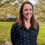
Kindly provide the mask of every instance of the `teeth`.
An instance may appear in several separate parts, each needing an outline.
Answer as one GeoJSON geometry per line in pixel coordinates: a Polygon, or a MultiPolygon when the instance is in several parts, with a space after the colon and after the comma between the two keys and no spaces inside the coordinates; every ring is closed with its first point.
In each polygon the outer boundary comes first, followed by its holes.
{"type": "Polygon", "coordinates": [[[30,15],[25,15],[28,16],[30,15]]]}

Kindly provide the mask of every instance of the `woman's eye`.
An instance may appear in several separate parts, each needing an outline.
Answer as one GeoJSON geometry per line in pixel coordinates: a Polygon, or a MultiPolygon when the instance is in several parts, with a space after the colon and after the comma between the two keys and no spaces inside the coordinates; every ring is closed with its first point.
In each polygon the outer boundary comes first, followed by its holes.
{"type": "Polygon", "coordinates": [[[32,11],[32,9],[29,10],[32,11]]]}
{"type": "Polygon", "coordinates": [[[28,9],[23,10],[26,11],[28,11],[28,9]]]}
{"type": "Polygon", "coordinates": [[[32,9],[26,9],[23,11],[28,11],[28,10],[32,11],[32,9]]]}

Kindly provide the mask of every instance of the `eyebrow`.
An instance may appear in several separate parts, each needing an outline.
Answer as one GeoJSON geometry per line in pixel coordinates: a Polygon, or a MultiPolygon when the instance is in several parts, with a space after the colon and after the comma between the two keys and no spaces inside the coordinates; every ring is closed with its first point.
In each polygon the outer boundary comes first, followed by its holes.
{"type": "MultiPolygon", "coordinates": [[[[24,10],[25,9],[29,9],[27,8],[22,9],[24,10]]],[[[32,9],[32,8],[28,8],[30,9],[32,9]]]]}

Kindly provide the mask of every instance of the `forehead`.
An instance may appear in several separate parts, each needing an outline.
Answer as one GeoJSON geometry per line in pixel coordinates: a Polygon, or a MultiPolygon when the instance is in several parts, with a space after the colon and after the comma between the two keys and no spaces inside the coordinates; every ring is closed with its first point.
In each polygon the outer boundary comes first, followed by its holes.
{"type": "Polygon", "coordinates": [[[32,8],[32,5],[30,4],[25,4],[23,8],[23,9],[28,8],[32,8]]]}

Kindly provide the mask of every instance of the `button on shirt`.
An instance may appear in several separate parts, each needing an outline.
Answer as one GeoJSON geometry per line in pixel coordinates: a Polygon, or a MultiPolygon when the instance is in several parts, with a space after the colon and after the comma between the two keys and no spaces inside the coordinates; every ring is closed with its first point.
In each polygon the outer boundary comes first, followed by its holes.
{"type": "Polygon", "coordinates": [[[28,29],[24,27],[24,25],[21,26],[21,28],[17,28],[19,27],[18,24],[19,23],[16,23],[12,26],[11,31],[11,41],[13,45],[37,45],[37,37],[39,30],[39,25],[38,23],[38,28],[35,30],[31,27],[28,29]]]}

